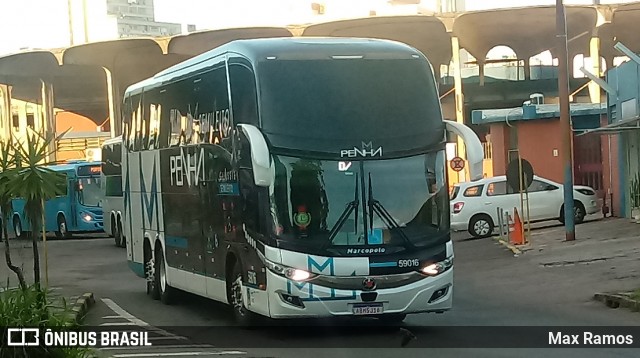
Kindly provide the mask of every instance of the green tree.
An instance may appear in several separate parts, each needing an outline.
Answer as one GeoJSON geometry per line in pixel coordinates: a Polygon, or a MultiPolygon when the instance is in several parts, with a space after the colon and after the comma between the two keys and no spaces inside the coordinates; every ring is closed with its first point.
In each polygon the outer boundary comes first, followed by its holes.
{"type": "Polygon", "coordinates": [[[26,137],[26,143],[16,140],[15,150],[16,160],[16,167],[15,174],[10,177],[7,183],[7,190],[16,197],[22,198],[25,202],[23,213],[31,229],[29,230],[33,243],[34,277],[36,287],[40,287],[40,260],[39,256],[36,229],[40,228],[44,234],[44,204],[48,200],[64,193],[65,178],[63,174],[54,171],[47,167],[52,142],[59,140],[66,132],[57,137],[52,134],[44,136],[35,132],[30,132],[26,137]]]}
{"type": "Polygon", "coordinates": [[[13,265],[11,257],[10,246],[8,232],[8,224],[10,221],[12,211],[12,196],[10,190],[8,190],[8,184],[15,173],[15,158],[13,148],[13,143],[10,138],[8,142],[0,141],[0,211],[2,214],[2,236],[4,240],[5,250],[5,258],[8,268],[12,270],[17,276],[20,286],[23,291],[27,289],[27,287],[22,269],[19,266],[13,265]]]}

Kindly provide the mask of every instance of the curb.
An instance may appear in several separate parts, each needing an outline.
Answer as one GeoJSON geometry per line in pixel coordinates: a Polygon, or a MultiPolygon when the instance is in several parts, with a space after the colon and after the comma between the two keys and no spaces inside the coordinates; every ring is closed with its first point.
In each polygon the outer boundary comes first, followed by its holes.
{"type": "Polygon", "coordinates": [[[497,239],[497,241],[507,248],[512,251],[515,256],[521,255],[522,253],[522,251],[515,246],[503,240],[499,239],[497,239]]]}
{"type": "Polygon", "coordinates": [[[88,311],[90,307],[95,304],[95,299],[93,293],[86,293],[78,298],[71,309],[71,319],[76,323],[80,323],[88,311]]]}
{"type": "Polygon", "coordinates": [[[615,294],[609,293],[595,293],[594,296],[594,300],[604,303],[607,307],[615,309],[621,307],[626,308],[632,311],[636,312],[640,311],[640,301],[630,298],[628,293],[619,293],[615,294]]]}

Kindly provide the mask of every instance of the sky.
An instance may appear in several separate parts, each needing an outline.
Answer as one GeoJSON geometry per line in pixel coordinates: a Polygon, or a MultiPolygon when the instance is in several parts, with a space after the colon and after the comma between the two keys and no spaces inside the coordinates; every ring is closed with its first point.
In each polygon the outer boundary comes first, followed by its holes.
{"type": "MultiPolygon", "coordinates": [[[[290,24],[301,24],[311,21],[309,0],[155,0],[156,20],[161,21],[195,24],[199,30],[232,27],[255,26],[282,26],[290,24]]],[[[4,34],[0,46],[0,55],[16,52],[23,48],[46,48],[65,47],[69,45],[69,30],[67,6],[67,0],[2,0],[0,7],[0,33],[4,34]]],[[[342,17],[366,17],[371,6],[387,6],[387,0],[318,0],[335,8],[339,6],[342,17]]],[[[478,10],[492,8],[544,5],[554,5],[556,0],[466,0],[467,10],[478,10]]],[[[565,4],[588,4],[593,0],[565,0],[565,4]]],[[[601,3],[628,2],[624,0],[601,0],[601,3]]],[[[332,16],[328,14],[325,21],[335,20],[337,15],[332,16]]],[[[435,0],[423,0],[423,3],[435,3],[435,0]]],[[[86,0],[93,3],[98,0],[86,0]]]]}

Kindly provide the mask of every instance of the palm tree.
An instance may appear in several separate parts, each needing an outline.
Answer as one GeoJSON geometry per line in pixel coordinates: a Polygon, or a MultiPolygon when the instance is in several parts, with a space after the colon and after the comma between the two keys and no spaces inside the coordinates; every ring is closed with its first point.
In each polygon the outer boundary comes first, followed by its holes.
{"type": "Polygon", "coordinates": [[[5,250],[5,257],[8,268],[15,272],[22,290],[26,290],[27,287],[22,269],[19,266],[13,265],[11,257],[9,239],[7,226],[10,221],[10,214],[13,212],[12,207],[12,196],[6,185],[11,181],[12,175],[15,175],[15,159],[13,149],[13,144],[10,138],[8,142],[0,141],[0,211],[2,214],[1,220],[2,224],[2,231],[1,235],[4,240],[5,250]]]}
{"type": "Polygon", "coordinates": [[[24,214],[31,228],[30,232],[33,242],[34,268],[34,279],[36,286],[40,288],[40,265],[37,240],[36,229],[41,228],[44,235],[44,204],[48,200],[64,193],[65,179],[63,175],[46,167],[50,151],[50,146],[53,141],[58,141],[66,132],[57,137],[53,133],[45,136],[32,131],[26,136],[26,143],[16,140],[16,171],[7,182],[7,189],[15,197],[20,197],[25,201],[24,214]]]}

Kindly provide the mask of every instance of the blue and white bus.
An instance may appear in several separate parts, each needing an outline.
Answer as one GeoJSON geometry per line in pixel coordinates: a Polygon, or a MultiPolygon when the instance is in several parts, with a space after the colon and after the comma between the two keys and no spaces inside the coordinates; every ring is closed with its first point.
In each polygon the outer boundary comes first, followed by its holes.
{"type": "MultiPolygon", "coordinates": [[[[49,169],[62,173],[65,177],[65,189],[63,194],[55,198],[48,200],[45,204],[45,231],[54,232],[58,238],[69,238],[74,233],[82,233],[103,232],[103,211],[101,207],[101,199],[102,199],[100,182],[101,168],[101,162],[69,161],[63,164],[48,166],[49,169]]],[[[24,199],[17,198],[12,201],[13,212],[12,221],[14,232],[18,237],[25,237],[31,229],[24,213],[24,199]]]]}
{"type": "Polygon", "coordinates": [[[453,306],[453,246],[450,236],[450,220],[445,151],[448,130],[465,139],[472,178],[482,178],[483,148],[477,136],[465,125],[443,120],[434,72],[427,58],[415,48],[397,42],[368,39],[332,38],[271,38],[234,41],[183,62],[128,88],[123,103],[123,128],[124,228],[129,266],[147,281],[147,294],[168,304],[176,288],[229,304],[238,322],[245,325],[258,315],[275,318],[369,315],[397,323],[410,313],[445,312],[453,306]]]}

